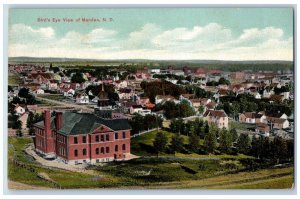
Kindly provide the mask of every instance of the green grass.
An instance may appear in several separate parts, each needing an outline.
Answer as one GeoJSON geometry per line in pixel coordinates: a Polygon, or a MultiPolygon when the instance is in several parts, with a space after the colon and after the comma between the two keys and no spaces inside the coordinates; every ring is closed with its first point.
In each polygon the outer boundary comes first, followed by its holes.
{"type": "Polygon", "coordinates": [[[65,96],[61,95],[55,95],[43,94],[45,95],[40,95],[39,97],[48,99],[53,100],[57,100],[58,101],[62,100],[67,99],[65,96]]]}
{"type": "MultiPolygon", "coordinates": [[[[173,135],[175,135],[176,134],[166,131],[160,131],[162,130],[156,131],[155,129],[155,131],[141,135],[131,139],[131,152],[134,154],[143,156],[146,155],[156,155],[155,151],[153,149],[153,142],[155,138],[156,135],[159,131],[164,133],[167,137],[168,138],[168,142],[170,142],[173,135]]],[[[184,141],[184,145],[188,143],[188,136],[182,135],[184,141]]]]}
{"type": "Polygon", "coordinates": [[[247,130],[247,128],[252,128],[256,126],[254,124],[250,124],[242,123],[235,121],[230,121],[229,124],[230,129],[233,128],[243,130],[247,130]]]}
{"type": "Polygon", "coordinates": [[[22,83],[22,81],[17,75],[13,74],[9,74],[8,77],[8,85],[18,85],[22,83]]]}
{"type": "MultiPolygon", "coordinates": [[[[244,158],[252,158],[244,155],[233,156],[225,155],[203,155],[191,154],[189,155],[177,153],[173,156],[149,157],[134,159],[122,162],[112,162],[108,163],[103,166],[94,166],[88,169],[93,169],[93,174],[73,172],[65,170],[45,167],[33,161],[23,150],[28,144],[32,143],[32,139],[26,138],[9,138],[9,149],[8,151],[9,157],[24,163],[32,168],[34,168],[37,173],[32,172],[26,169],[16,165],[10,160],[8,166],[8,178],[13,181],[24,183],[30,185],[40,186],[52,188],[56,188],[53,184],[38,177],[38,173],[44,173],[63,188],[69,189],[90,188],[129,188],[133,187],[138,188],[158,188],[179,188],[224,189],[247,189],[272,188],[276,189],[285,188],[290,188],[294,180],[292,167],[287,168],[265,169],[252,172],[240,172],[248,165],[244,165],[239,161],[244,158]],[[186,157],[203,158],[198,160],[186,159],[186,157]],[[208,158],[216,158],[214,159],[206,159],[208,158]]],[[[142,136],[146,138],[146,143],[150,145],[152,140],[157,132],[146,134],[142,136]]],[[[136,137],[137,141],[142,141],[142,137],[136,137]]],[[[172,133],[164,132],[171,138],[172,133]]]]}

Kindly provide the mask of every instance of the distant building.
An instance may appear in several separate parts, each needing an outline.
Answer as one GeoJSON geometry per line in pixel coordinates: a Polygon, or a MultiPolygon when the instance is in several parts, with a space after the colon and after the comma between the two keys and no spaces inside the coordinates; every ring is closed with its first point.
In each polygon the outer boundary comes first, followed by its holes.
{"type": "Polygon", "coordinates": [[[224,128],[228,129],[228,117],[226,113],[222,110],[207,110],[204,114],[203,116],[208,122],[211,126],[211,124],[215,124],[219,129],[224,128]]]}

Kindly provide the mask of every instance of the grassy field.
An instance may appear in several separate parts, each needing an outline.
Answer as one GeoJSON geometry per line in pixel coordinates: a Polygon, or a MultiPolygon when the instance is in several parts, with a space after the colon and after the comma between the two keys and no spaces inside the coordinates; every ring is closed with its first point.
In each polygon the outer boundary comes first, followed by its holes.
{"type": "MultiPolygon", "coordinates": [[[[52,188],[57,188],[56,184],[63,189],[76,188],[115,188],[128,189],[133,188],[137,189],[141,188],[154,189],[183,188],[216,189],[238,189],[281,188],[290,188],[294,180],[292,167],[284,168],[257,170],[253,172],[242,172],[247,165],[243,165],[239,160],[250,157],[242,155],[237,156],[219,155],[201,155],[193,154],[189,155],[177,153],[173,156],[149,157],[134,159],[124,162],[114,162],[108,163],[103,166],[92,166],[88,168],[93,170],[92,174],[82,173],[52,168],[48,168],[36,162],[22,150],[29,144],[33,142],[31,138],[9,138],[9,148],[8,153],[9,157],[8,174],[9,180],[31,185],[52,188]],[[40,172],[49,177],[56,185],[46,180],[39,177],[40,172]],[[13,163],[12,159],[26,164],[27,168],[23,168],[13,163]],[[31,172],[28,168],[33,168],[36,172],[31,172]]],[[[154,137],[156,132],[142,135],[146,137],[145,142],[151,145],[151,141],[154,137]]],[[[142,142],[143,138],[137,137],[132,140],[133,146],[137,142],[142,142]]],[[[169,138],[172,136],[167,133],[169,138]]]]}
{"type": "Polygon", "coordinates": [[[21,80],[17,75],[13,74],[9,74],[8,77],[8,85],[19,85],[23,82],[21,80]]]}
{"type": "Polygon", "coordinates": [[[39,97],[48,99],[53,100],[62,101],[60,100],[68,99],[68,98],[62,95],[53,94],[55,95],[51,94],[53,95],[49,94],[42,94],[44,95],[39,95],[39,97]]]}
{"type": "MultiPolygon", "coordinates": [[[[133,154],[142,156],[146,155],[156,155],[156,152],[154,151],[153,144],[153,139],[154,141],[156,134],[159,132],[157,131],[152,131],[154,132],[147,133],[140,136],[135,137],[131,139],[131,151],[133,154]]],[[[175,134],[165,131],[160,131],[162,132],[167,136],[168,140],[168,142],[170,142],[172,137],[175,134]]],[[[188,136],[186,136],[182,135],[184,143],[184,144],[188,144],[188,136]]]]}

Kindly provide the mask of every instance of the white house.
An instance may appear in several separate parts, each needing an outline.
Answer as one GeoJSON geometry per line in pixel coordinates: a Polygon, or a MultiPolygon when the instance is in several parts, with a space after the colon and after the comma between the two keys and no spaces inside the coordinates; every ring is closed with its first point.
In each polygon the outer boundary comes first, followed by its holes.
{"type": "Polygon", "coordinates": [[[16,103],[15,107],[14,111],[15,110],[17,115],[21,115],[25,113],[26,111],[25,107],[26,109],[26,105],[24,104],[17,104],[16,103]]]}
{"type": "Polygon", "coordinates": [[[76,103],[79,104],[88,104],[89,102],[89,96],[85,93],[79,93],[78,95],[77,93],[76,99],[76,103]]]}
{"type": "Polygon", "coordinates": [[[70,88],[68,90],[67,88],[64,92],[64,96],[69,97],[73,97],[74,93],[75,95],[75,90],[70,88]]]}

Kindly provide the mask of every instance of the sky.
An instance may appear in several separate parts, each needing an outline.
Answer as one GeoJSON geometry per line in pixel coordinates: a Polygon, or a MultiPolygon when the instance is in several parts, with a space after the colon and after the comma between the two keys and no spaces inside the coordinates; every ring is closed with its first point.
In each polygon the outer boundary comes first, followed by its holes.
{"type": "Polygon", "coordinates": [[[8,40],[9,44],[8,51],[9,57],[25,56],[37,57],[87,58],[92,59],[140,59],[163,60],[284,60],[293,61],[293,8],[243,8],[117,8],[87,9],[9,9],[9,15],[8,40]],[[84,22],[81,18],[95,19],[95,22],[84,22]]]}

